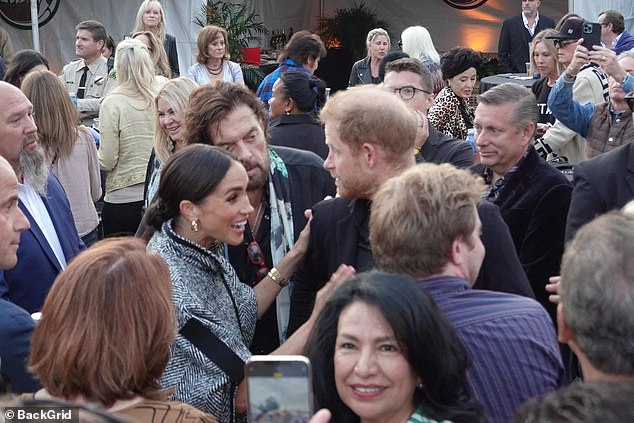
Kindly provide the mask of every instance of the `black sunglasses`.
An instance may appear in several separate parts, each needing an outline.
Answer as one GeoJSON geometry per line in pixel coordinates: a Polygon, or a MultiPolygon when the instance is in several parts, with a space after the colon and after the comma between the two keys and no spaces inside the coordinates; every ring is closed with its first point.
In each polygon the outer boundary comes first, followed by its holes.
{"type": "Polygon", "coordinates": [[[254,240],[247,245],[247,253],[249,261],[253,264],[259,266],[259,268],[256,273],[256,277],[258,282],[264,278],[268,274],[269,270],[265,263],[264,255],[262,250],[258,242],[254,240]]]}
{"type": "Polygon", "coordinates": [[[553,42],[556,48],[564,48],[571,44],[576,42],[578,40],[562,40],[554,39],[553,42]]]}

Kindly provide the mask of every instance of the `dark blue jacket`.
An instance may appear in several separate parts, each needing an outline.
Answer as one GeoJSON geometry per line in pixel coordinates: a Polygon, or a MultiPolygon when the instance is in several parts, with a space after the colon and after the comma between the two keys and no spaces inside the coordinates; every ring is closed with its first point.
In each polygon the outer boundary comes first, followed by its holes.
{"type": "Polygon", "coordinates": [[[8,301],[0,299],[0,370],[10,378],[11,389],[12,393],[34,392],[37,390],[39,385],[34,381],[32,376],[26,370],[27,361],[30,350],[30,342],[31,334],[34,328],[34,322],[28,312],[8,301]]]}
{"type": "MultiPolygon", "coordinates": [[[[19,247],[17,251],[18,262],[16,266],[9,270],[0,271],[0,297],[8,300],[20,306],[30,313],[39,311],[53,282],[62,269],[43,233],[21,200],[18,205],[29,221],[31,228],[21,234],[19,247]]],[[[59,181],[53,174],[49,172],[48,181],[48,191],[47,196],[42,198],[57,233],[67,263],[81,251],[85,246],[78,235],[67,197],[59,181]]]]}
{"type": "Polygon", "coordinates": [[[624,31],[619,39],[617,43],[613,48],[613,51],[618,55],[623,52],[631,50],[634,46],[634,36],[627,31],[624,31]]]}

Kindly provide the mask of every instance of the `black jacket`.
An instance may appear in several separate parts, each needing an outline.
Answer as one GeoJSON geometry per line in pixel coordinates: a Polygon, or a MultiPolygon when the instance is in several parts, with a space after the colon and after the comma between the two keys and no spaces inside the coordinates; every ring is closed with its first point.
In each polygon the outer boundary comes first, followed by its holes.
{"type": "MultiPolygon", "coordinates": [[[[509,177],[495,202],[500,209],[501,214],[509,229],[519,257],[537,299],[550,312],[551,318],[555,316],[556,306],[548,301],[548,293],[544,290],[549,277],[560,274],[560,263],[564,248],[564,233],[572,189],[572,185],[563,174],[550,165],[537,154],[533,147],[529,147],[528,153],[518,170],[509,177]]],[[[480,164],[471,169],[483,176],[486,168],[480,164]]]]}
{"type": "Polygon", "coordinates": [[[465,141],[452,138],[430,126],[428,138],[421,150],[416,156],[416,163],[424,162],[441,163],[449,163],[459,168],[467,168],[473,164],[474,153],[470,144],[465,141]]]}
{"type": "Polygon", "coordinates": [[[325,160],[328,154],[328,148],[325,143],[325,137],[324,130],[320,123],[313,117],[309,114],[292,114],[284,115],[271,121],[269,125],[270,145],[290,147],[313,152],[325,160]]]}
{"type": "MultiPolygon", "coordinates": [[[[525,63],[530,61],[529,56],[529,45],[533,38],[524,25],[523,19],[521,15],[517,15],[504,21],[501,29],[498,46],[498,56],[501,72],[526,73],[526,68],[525,63]]],[[[541,31],[548,28],[554,28],[555,24],[553,20],[540,14],[538,23],[534,33],[535,35],[541,31]]]]}
{"type": "MultiPolygon", "coordinates": [[[[316,293],[327,281],[340,264],[347,264],[355,267],[366,266],[367,262],[359,263],[357,254],[361,231],[365,230],[353,212],[355,200],[340,197],[322,202],[313,207],[313,217],[307,254],[294,279],[294,285],[291,300],[290,318],[288,331],[289,335],[308,319],[312,311],[316,293]]],[[[480,203],[477,208],[482,222],[482,240],[487,251],[475,287],[479,289],[486,289],[522,295],[533,298],[533,294],[525,274],[515,253],[510,235],[497,207],[491,204],[480,203]]]]}
{"type": "Polygon", "coordinates": [[[582,162],[575,166],[574,175],[574,187],[568,215],[566,230],[566,241],[571,240],[579,228],[590,221],[595,217],[611,210],[621,208],[634,198],[634,144],[627,144],[616,149],[598,156],[590,160],[582,162]]]}
{"type": "Polygon", "coordinates": [[[179,64],[176,40],[174,36],[170,34],[166,34],[166,37],[164,41],[164,47],[168,60],[172,73],[172,79],[180,76],[179,64]]]}

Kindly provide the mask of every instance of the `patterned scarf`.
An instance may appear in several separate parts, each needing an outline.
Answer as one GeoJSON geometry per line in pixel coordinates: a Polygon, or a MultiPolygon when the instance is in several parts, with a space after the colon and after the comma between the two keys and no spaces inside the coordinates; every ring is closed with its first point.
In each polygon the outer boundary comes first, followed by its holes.
{"type": "MultiPolygon", "coordinates": [[[[270,170],[268,181],[269,185],[270,223],[271,228],[270,241],[270,247],[273,266],[278,264],[293,246],[294,242],[293,216],[292,215],[290,186],[288,178],[288,172],[283,161],[273,149],[269,148],[270,170]]],[[[285,341],[290,311],[290,298],[292,287],[292,281],[278,293],[276,305],[279,338],[280,344],[285,341]]]]}

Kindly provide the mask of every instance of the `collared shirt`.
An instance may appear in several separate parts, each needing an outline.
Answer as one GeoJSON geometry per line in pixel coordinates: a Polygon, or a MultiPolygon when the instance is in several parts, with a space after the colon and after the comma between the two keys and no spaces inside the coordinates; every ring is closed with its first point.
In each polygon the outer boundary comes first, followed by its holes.
{"type": "Polygon", "coordinates": [[[612,43],[610,48],[613,49],[617,44],[623,34],[624,33],[620,33],[620,34],[616,36],[612,43]]]}
{"type": "Polygon", "coordinates": [[[523,12],[521,14],[525,28],[529,31],[530,34],[532,38],[533,37],[539,21],[539,13],[537,10],[535,19],[532,26],[529,26],[529,23],[527,18],[523,12]]]}
{"type": "Polygon", "coordinates": [[[490,422],[508,422],[512,420],[518,406],[529,398],[541,396],[558,388],[564,381],[564,371],[552,321],[543,307],[534,300],[516,295],[490,291],[470,289],[466,281],[456,277],[439,277],[418,281],[419,285],[426,290],[452,323],[468,352],[471,362],[467,376],[474,395],[482,404],[490,422]]]}
{"type": "Polygon", "coordinates": [[[41,231],[58,261],[61,268],[64,269],[67,264],[63,249],[60,242],[58,234],[47,209],[39,193],[28,183],[18,184],[18,192],[19,198],[33,218],[38,227],[41,231]]]}
{"type": "Polygon", "coordinates": [[[509,179],[510,179],[512,175],[516,173],[519,168],[524,161],[528,153],[528,148],[524,153],[522,157],[507,173],[494,182],[493,181],[493,172],[489,168],[485,168],[484,176],[485,184],[489,186],[488,192],[484,192],[481,196],[489,201],[494,202],[499,199],[500,193],[509,179]]]}
{"type": "Polygon", "coordinates": [[[290,71],[303,71],[310,77],[311,75],[304,66],[298,64],[291,59],[286,59],[285,61],[281,62],[278,68],[264,78],[257,91],[256,94],[267,110],[270,108],[268,102],[272,96],[273,85],[279,77],[280,74],[290,71]]]}
{"type": "MultiPolygon", "coordinates": [[[[590,121],[595,108],[593,103],[580,104],[573,97],[573,89],[574,81],[567,81],[563,73],[557,80],[552,88],[548,98],[548,106],[555,117],[564,125],[571,130],[578,133],[583,137],[587,137],[590,121]]],[[[627,73],[621,87],[625,93],[634,91],[634,76],[627,73]]],[[[614,122],[619,117],[610,106],[612,122],[614,122]]]]}

